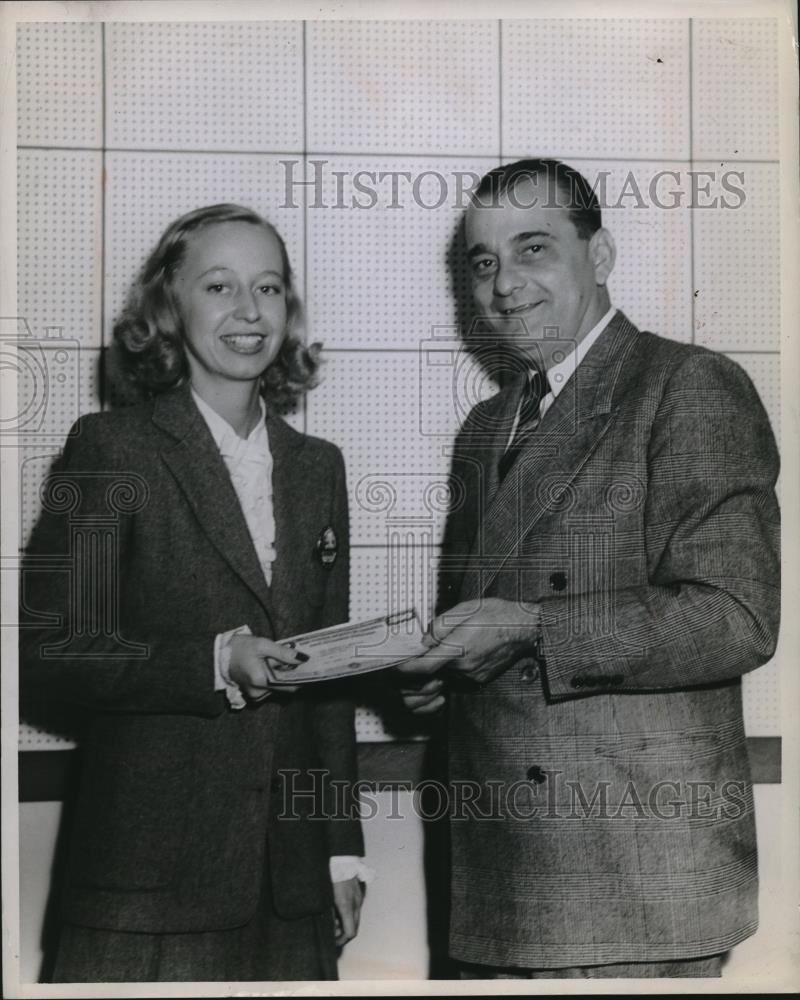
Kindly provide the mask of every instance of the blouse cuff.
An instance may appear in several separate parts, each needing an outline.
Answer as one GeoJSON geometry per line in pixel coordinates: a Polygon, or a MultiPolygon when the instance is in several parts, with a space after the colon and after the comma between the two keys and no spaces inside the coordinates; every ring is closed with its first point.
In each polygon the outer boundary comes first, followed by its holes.
{"type": "Polygon", "coordinates": [[[229,673],[231,650],[231,641],[234,636],[241,635],[252,635],[250,628],[245,625],[236,629],[221,633],[215,637],[214,650],[214,659],[215,691],[224,691],[231,708],[235,710],[243,709],[246,705],[246,701],[238,684],[231,680],[229,673]]]}
{"type": "Polygon", "coordinates": [[[341,882],[357,877],[362,883],[367,884],[371,883],[375,877],[375,871],[365,863],[364,859],[356,856],[333,856],[329,860],[331,882],[341,882]]]}

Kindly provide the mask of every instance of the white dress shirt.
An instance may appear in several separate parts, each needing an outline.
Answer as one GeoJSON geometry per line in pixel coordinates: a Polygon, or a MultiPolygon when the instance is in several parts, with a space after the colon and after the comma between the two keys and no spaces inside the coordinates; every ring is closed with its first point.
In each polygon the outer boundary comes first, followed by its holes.
{"type": "MultiPolygon", "coordinates": [[[[552,366],[547,372],[549,390],[540,401],[539,412],[539,420],[541,420],[574,373],[589,351],[616,313],[616,307],[612,306],[570,353],[560,362],[552,366]]],[[[520,416],[521,399],[506,447],[510,445],[516,431],[520,416]]]]}

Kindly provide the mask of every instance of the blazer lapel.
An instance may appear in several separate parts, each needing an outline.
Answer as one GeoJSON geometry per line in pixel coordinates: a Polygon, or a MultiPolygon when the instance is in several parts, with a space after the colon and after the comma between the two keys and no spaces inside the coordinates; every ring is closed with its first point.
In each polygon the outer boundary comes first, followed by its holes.
{"type": "Polygon", "coordinates": [[[175,441],[160,453],[177,481],[203,530],[221,555],[260,601],[274,625],[270,593],[239,502],[227,469],[208,428],[192,399],[188,385],[156,399],[153,421],[171,434],[175,441]]]}
{"type": "Polygon", "coordinates": [[[467,559],[460,597],[463,601],[472,600],[484,593],[507,560],[513,555],[544,513],[558,502],[608,431],[614,418],[613,396],[623,382],[624,363],[636,342],[638,332],[619,311],[598,339],[546,414],[527,447],[509,472],[488,506],[467,559]]]}
{"type": "MultiPolygon", "coordinates": [[[[307,583],[304,577],[307,560],[303,558],[303,547],[309,545],[309,525],[313,510],[318,513],[325,494],[320,469],[307,457],[303,436],[292,430],[281,418],[269,416],[267,422],[270,449],[273,460],[273,506],[276,529],[276,560],[273,566],[272,600],[280,635],[286,633],[296,615],[296,608],[302,599],[307,583]]],[[[319,531],[327,525],[319,524],[319,531]]]]}
{"type": "Polygon", "coordinates": [[[510,436],[525,377],[519,375],[508,381],[496,395],[489,400],[481,414],[480,424],[475,426],[467,438],[454,452],[453,473],[459,481],[456,487],[456,494],[462,494],[463,523],[468,539],[473,543],[498,488],[498,464],[510,436]]]}

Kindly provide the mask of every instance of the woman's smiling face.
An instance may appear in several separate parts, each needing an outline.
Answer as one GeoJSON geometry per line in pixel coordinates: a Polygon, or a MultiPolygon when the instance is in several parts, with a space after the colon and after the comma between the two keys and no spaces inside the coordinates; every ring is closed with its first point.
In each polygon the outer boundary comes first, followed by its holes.
{"type": "Polygon", "coordinates": [[[184,258],[178,268],[172,284],[172,290],[183,324],[191,382],[200,393],[204,387],[219,390],[228,382],[256,381],[275,359],[284,340],[287,321],[286,290],[283,255],[276,236],[266,227],[244,222],[225,222],[208,226],[189,236],[184,258]]]}

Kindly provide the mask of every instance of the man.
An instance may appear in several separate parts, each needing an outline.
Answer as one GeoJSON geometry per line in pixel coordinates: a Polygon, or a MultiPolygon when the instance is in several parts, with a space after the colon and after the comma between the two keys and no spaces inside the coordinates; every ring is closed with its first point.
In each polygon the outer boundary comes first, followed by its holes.
{"type": "Polygon", "coordinates": [[[606,285],[616,254],[593,191],[577,172],[557,161],[529,160],[497,168],[484,177],[466,214],[465,230],[475,304],[493,338],[522,364],[496,397],[473,408],[458,438],[452,464],[459,500],[444,540],[444,613],[432,622],[428,653],[398,668],[407,675],[406,704],[416,712],[434,712],[448,701],[452,866],[450,951],[468,977],[719,976],[723,954],[757,927],[757,875],[753,804],[741,709],[741,675],[770,659],[775,647],[779,612],[778,510],[774,490],[779,461],[768,419],[748,378],[735,363],[710,351],[640,332],[611,303],[606,285]]]}

